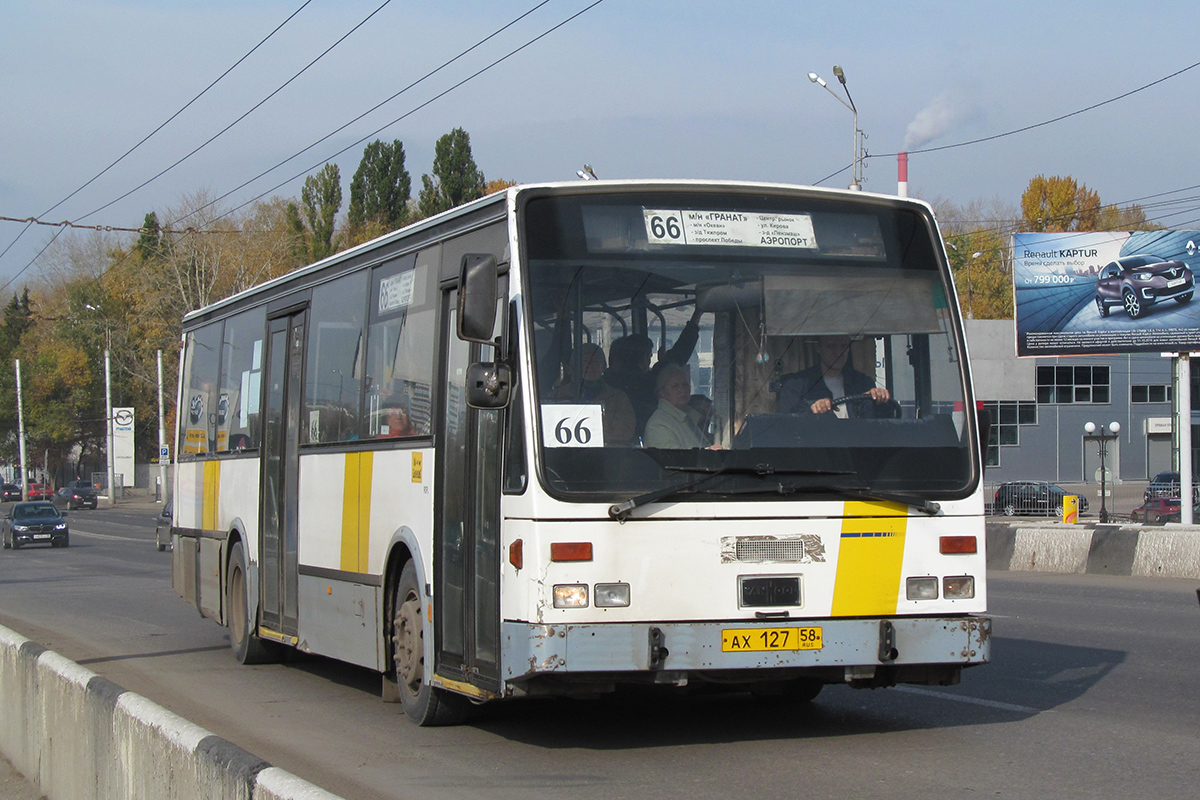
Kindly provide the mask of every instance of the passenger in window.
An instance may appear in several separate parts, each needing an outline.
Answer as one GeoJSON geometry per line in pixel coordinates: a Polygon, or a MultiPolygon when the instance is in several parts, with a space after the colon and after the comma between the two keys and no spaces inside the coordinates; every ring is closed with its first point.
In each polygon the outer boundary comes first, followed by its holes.
{"type": "Polygon", "coordinates": [[[606,362],[603,350],[596,344],[588,343],[580,346],[581,380],[560,385],[552,395],[557,399],[578,401],[601,406],[605,446],[627,446],[634,442],[636,434],[636,418],[633,406],[625,393],[607,383],[605,379],[606,362]]]}
{"type": "Polygon", "coordinates": [[[697,448],[722,449],[715,445],[709,445],[704,434],[696,426],[689,415],[691,392],[690,377],[686,368],[676,364],[668,363],[658,372],[657,383],[658,407],[647,423],[642,442],[648,448],[675,449],[693,449],[697,448]]]}
{"type": "Polygon", "coordinates": [[[850,336],[823,336],[818,338],[818,363],[812,367],[782,377],[778,402],[778,410],[783,413],[820,414],[830,413],[838,417],[890,418],[896,416],[897,409],[886,388],[876,386],[872,378],[854,369],[850,361],[850,336]],[[832,399],[856,395],[863,396],[862,402],[849,402],[841,404],[835,409],[832,405],[832,399]]]}
{"type": "Polygon", "coordinates": [[[604,374],[607,382],[627,395],[634,408],[637,419],[637,431],[643,431],[650,417],[657,409],[658,398],[656,388],[659,372],[668,365],[684,366],[690,360],[699,340],[699,318],[702,312],[698,307],[683,329],[674,345],[668,350],[660,350],[657,361],[652,370],[650,364],[654,349],[652,339],[644,334],[632,334],[614,340],[610,347],[610,369],[604,374]]]}
{"type": "Polygon", "coordinates": [[[406,395],[394,395],[385,402],[380,412],[381,422],[376,438],[389,438],[403,436],[420,435],[418,431],[411,421],[410,414],[410,401],[406,395]]]}

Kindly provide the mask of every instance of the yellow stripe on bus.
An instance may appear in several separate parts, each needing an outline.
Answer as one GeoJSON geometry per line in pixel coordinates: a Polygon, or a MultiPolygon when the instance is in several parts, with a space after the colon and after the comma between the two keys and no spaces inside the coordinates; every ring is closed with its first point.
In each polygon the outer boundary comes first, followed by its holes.
{"type": "Polygon", "coordinates": [[[832,616],[867,616],[890,615],[896,612],[901,575],[907,519],[907,507],[892,503],[847,502],[845,506],[832,607],[832,616]]]}
{"type": "Polygon", "coordinates": [[[353,572],[366,572],[368,558],[373,452],[346,453],[343,495],[341,549],[341,570],[353,572]]]}
{"type": "Polygon", "coordinates": [[[202,530],[215,531],[219,529],[219,517],[218,513],[219,503],[220,475],[220,461],[205,461],[203,467],[203,498],[201,524],[202,530]]]}

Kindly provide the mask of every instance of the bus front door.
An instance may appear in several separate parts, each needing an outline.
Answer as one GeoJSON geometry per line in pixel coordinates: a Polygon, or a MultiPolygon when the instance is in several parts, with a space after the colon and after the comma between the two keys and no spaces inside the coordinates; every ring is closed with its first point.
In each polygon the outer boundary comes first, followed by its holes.
{"type": "Polygon", "coordinates": [[[466,403],[465,375],[470,362],[480,360],[481,347],[459,339],[456,334],[456,291],[444,293],[443,380],[440,439],[445,449],[439,449],[437,505],[434,618],[437,635],[437,675],[464,682],[489,692],[499,690],[499,585],[500,411],[472,409],[466,403]]]}
{"type": "Polygon", "coordinates": [[[304,362],[305,311],[269,320],[264,436],[262,458],[260,567],[259,571],[260,625],[268,632],[292,639],[298,635],[298,560],[297,537],[299,462],[298,449],[300,439],[302,379],[304,362]]]}

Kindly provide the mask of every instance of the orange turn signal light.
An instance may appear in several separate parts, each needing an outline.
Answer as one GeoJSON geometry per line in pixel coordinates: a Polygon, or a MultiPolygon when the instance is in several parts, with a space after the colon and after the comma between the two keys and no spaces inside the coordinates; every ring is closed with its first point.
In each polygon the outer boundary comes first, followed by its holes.
{"type": "Polygon", "coordinates": [[[593,561],[593,547],[591,542],[556,542],[551,544],[551,561],[555,562],[578,561],[593,561]]]}
{"type": "Polygon", "coordinates": [[[519,570],[523,568],[523,540],[518,538],[511,543],[509,547],[508,556],[509,562],[515,569],[519,570]]]}
{"type": "Polygon", "coordinates": [[[941,554],[975,554],[978,550],[976,536],[941,536],[939,541],[941,554]]]}

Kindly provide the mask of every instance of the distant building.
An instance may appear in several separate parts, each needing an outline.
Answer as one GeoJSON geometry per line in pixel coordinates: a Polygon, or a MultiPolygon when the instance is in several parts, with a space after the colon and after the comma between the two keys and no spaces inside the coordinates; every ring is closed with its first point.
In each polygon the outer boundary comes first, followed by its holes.
{"type": "MultiPolygon", "coordinates": [[[[965,320],[977,400],[983,401],[992,413],[993,427],[986,480],[989,484],[1009,480],[1099,483],[1097,443],[1085,440],[1084,425],[1090,421],[1101,427],[1115,420],[1122,426],[1117,440],[1110,445],[1106,465],[1115,481],[1146,481],[1156,473],[1176,469],[1172,457],[1173,384],[1172,359],[1157,354],[1016,358],[1016,331],[1012,320],[965,320]]],[[[1192,384],[1193,471],[1198,463],[1196,446],[1200,444],[1200,374],[1200,367],[1193,367],[1192,384]]]]}

